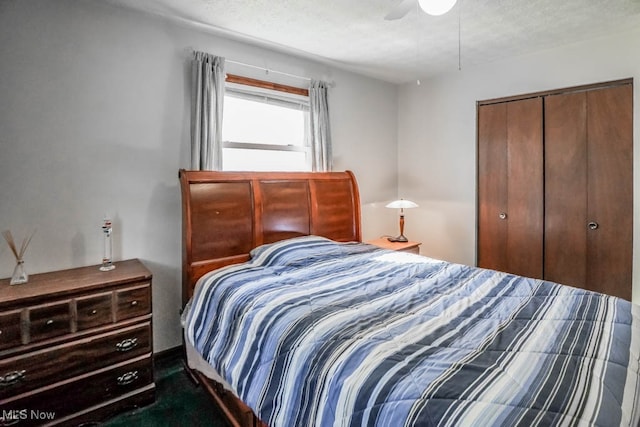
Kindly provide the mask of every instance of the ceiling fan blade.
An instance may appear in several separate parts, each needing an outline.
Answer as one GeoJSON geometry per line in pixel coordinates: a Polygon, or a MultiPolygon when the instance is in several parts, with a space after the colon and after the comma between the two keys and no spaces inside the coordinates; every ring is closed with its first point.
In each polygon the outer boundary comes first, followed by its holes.
{"type": "Polygon", "coordinates": [[[384,18],[386,20],[395,20],[399,19],[403,17],[413,9],[415,8],[416,2],[418,0],[402,0],[399,4],[394,7],[384,18]]]}

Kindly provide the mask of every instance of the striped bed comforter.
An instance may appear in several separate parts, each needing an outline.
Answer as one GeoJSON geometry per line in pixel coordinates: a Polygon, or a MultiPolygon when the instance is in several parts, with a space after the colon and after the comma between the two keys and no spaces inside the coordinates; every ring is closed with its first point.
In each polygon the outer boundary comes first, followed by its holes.
{"type": "Polygon", "coordinates": [[[366,244],[340,244],[314,235],[254,248],[250,262],[213,271],[201,279],[190,305],[185,325],[187,339],[261,419],[272,427],[311,426],[640,426],[640,307],[620,299],[539,280],[440,261],[416,255],[382,250],[366,244]]]}

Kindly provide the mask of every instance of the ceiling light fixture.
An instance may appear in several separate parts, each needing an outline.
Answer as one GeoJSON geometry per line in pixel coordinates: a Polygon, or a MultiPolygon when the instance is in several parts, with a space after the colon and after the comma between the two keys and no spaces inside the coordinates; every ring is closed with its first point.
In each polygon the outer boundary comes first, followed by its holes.
{"type": "Polygon", "coordinates": [[[456,3],[457,0],[418,0],[421,9],[427,14],[435,16],[439,16],[444,14],[451,10],[456,3]]]}

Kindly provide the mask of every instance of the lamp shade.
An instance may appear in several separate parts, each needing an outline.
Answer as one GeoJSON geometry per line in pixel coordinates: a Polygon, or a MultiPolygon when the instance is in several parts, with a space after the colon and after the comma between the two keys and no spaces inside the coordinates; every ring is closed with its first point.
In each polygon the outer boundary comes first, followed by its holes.
{"type": "Polygon", "coordinates": [[[442,15],[446,13],[451,10],[456,3],[457,0],[418,0],[419,5],[424,12],[430,15],[437,16],[442,15]]]}
{"type": "Polygon", "coordinates": [[[415,203],[411,201],[403,199],[399,199],[389,203],[384,207],[389,208],[401,209],[410,208],[415,208],[419,206],[415,203]]]}

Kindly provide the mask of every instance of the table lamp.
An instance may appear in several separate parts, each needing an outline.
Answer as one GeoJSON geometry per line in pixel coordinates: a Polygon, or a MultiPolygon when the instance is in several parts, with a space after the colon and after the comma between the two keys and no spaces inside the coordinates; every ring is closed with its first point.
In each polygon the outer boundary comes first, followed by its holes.
{"type": "Polygon", "coordinates": [[[404,208],[414,208],[419,206],[415,203],[408,200],[401,199],[392,202],[386,205],[387,209],[388,208],[400,209],[400,217],[399,221],[400,231],[400,235],[396,237],[389,237],[388,240],[392,242],[407,242],[408,240],[404,235],[404,208]]]}

